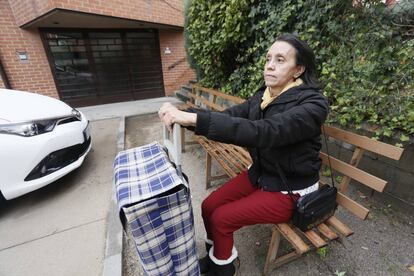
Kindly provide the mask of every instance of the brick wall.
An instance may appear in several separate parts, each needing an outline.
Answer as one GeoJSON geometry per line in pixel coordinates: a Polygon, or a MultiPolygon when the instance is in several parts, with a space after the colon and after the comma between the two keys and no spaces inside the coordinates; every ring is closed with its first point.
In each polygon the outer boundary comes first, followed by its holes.
{"type": "Polygon", "coordinates": [[[179,89],[181,85],[186,83],[190,80],[195,78],[195,74],[193,70],[188,65],[187,60],[182,61],[186,56],[184,45],[184,36],[183,31],[160,30],[160,47],[162,64],[163,72],[164,83],[166,95],[172,95],[174,91],[179,89]],[[171,54],[166,54],[165,50],[168,46],[169,50],[170,48],[171,54]],[[169,69],[174,63],[178,63],[175,67],[169,69]]]}
{"type": "Polygon", "coordinates": [[[94,0],[9,0],[10,4],[18,26],[23,25],[55,8],[59,8],[98,14],[146,21],[178,26],[183,26],[184,22],[183,13],[183,0],[94,0]]]}
{"type": "Polygon", "coordinates": [[[13,17],[9,4],[6,0],[0,0],[0,57],[12,88],[18,90],[24,90],[39,93],[58,98],[56,89],[47,59],[39,34],[37,30],[25,30],[18,28],[13,17]],[[22,62],[18,59],[17,52],[22,50],[28,54],[28,61],[22,62]]]}
{"type": "MultiPolygon", "coordinates": [[[[13,14],[18,17],[27,19],[34,14],[38,14],[43,12],[51,7],[59,1],[36,0],[32,1],[26,0],[14,1],[0,0],[0,59],[13,89],[29,91],[59,98],[53,78],[53,77],[38,30],[25,30],[18,27],[25,20],[21,20],[17,24],[13,14]],[[17,56],[17,51],[23,51],[27,53],[28,57],[28,62],[21,62],[17,56]]],[[[169,69],[168,67],[185,57],[183,30],[160,30],[160,45],[164,84],[166,95],[172,95],[174,91],[178,89],[189,80],[195,78],[195,74],[186,61],[181,62],[174,67],[169,69]],[[163,52],[167,46],[171,49],[171,54],[167,55],[163,52]]],[[[164,8],[164,23],[172,18],[176,14],[165,6],[161,0],[156,2],[148,1],[142,1],[140,2],[145,2],[144,8],[151,4],[154,4],[151,18],[162,17],[159,8],[155,9],[155,3],[159,3],[159,7],[164,8]]],[[[103,1],[75,1],[67,0],[65,5],[71,5],[78,2],[79,9],[96,9],[103,1]],[[86,8],[90,3],[91,7],[86,8]]],[[[121,6],[129,1],[115,1],[105,1],[113,4],[117,3],[120,8],[112,10],[113,13],[124,9],[121,6]]],[[[177,7],[182,6],[182,1],[168,1],[172,5],[177,7]]],[[[182,16],[176,16],[179,20],[174,24],[182,23],[182,16]]],[[[131,1],[131,7],[141,1],[131,1]]],[[[0,77],[0,88],[5,86],[0,77]]],[[[112,14],[119,17],[121,14],[112,14]]]]}

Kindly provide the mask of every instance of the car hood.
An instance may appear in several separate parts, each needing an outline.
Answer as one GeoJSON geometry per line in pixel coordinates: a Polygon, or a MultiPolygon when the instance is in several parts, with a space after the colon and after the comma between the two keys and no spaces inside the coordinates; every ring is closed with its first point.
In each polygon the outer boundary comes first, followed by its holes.
{"type": "Polygon", "coordinates": [[[72,108],[66,104],[59,100],[49,97],[33,93],[15,90],[5,89],[0,89],[0,123],[10,123],[35,120],[68,116],[72,114],[72,108]]]}

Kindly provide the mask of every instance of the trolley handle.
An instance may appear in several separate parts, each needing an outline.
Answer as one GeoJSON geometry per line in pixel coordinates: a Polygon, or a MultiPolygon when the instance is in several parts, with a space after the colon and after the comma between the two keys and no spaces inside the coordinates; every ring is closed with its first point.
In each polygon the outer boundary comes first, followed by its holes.
{"type": "Polygon", "coordinates": [[[176,165],[179,173],[182,174],[181,165],[181,147],[182,149],[181,140],[181,127],[178,123],[174,123],[173,127],[172,138],[171,140],[171,134],[165,125],[163,123],[163,143],[171,157],[176,165]]]}

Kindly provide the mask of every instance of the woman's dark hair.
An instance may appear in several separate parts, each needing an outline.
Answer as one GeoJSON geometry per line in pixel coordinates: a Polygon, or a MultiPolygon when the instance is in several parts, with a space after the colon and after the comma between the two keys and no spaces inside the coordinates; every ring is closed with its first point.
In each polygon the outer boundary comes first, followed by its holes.
{"type": "Polygon", "coordinates": [[[288,43],[295,48],[296,52],[296,65],[300,65],[305,67],[305,70],[301,77],[305,84],[312,87],[317,87],[319,86],[316,74],[315,56],[312,50],[307,43],[301,40],[296,36],[292,34],[283,34],[276,39],[276,41],[283,41],[288,43]]]}

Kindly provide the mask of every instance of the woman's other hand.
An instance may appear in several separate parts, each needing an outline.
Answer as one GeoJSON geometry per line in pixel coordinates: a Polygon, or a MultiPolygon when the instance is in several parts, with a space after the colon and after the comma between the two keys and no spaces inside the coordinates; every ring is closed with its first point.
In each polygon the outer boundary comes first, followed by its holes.
{"type": "Polygon", "coordinates": [[[186,112],[178,110],[177,108],[170,103],[164,103],[158,112],[159,117],[164,124],[168,129],[170,131],[172,131],[172,127],[174,123],[177,123],[183,126],[195,126],[197,118],[197,114],[195,113],[186,112]]]}

